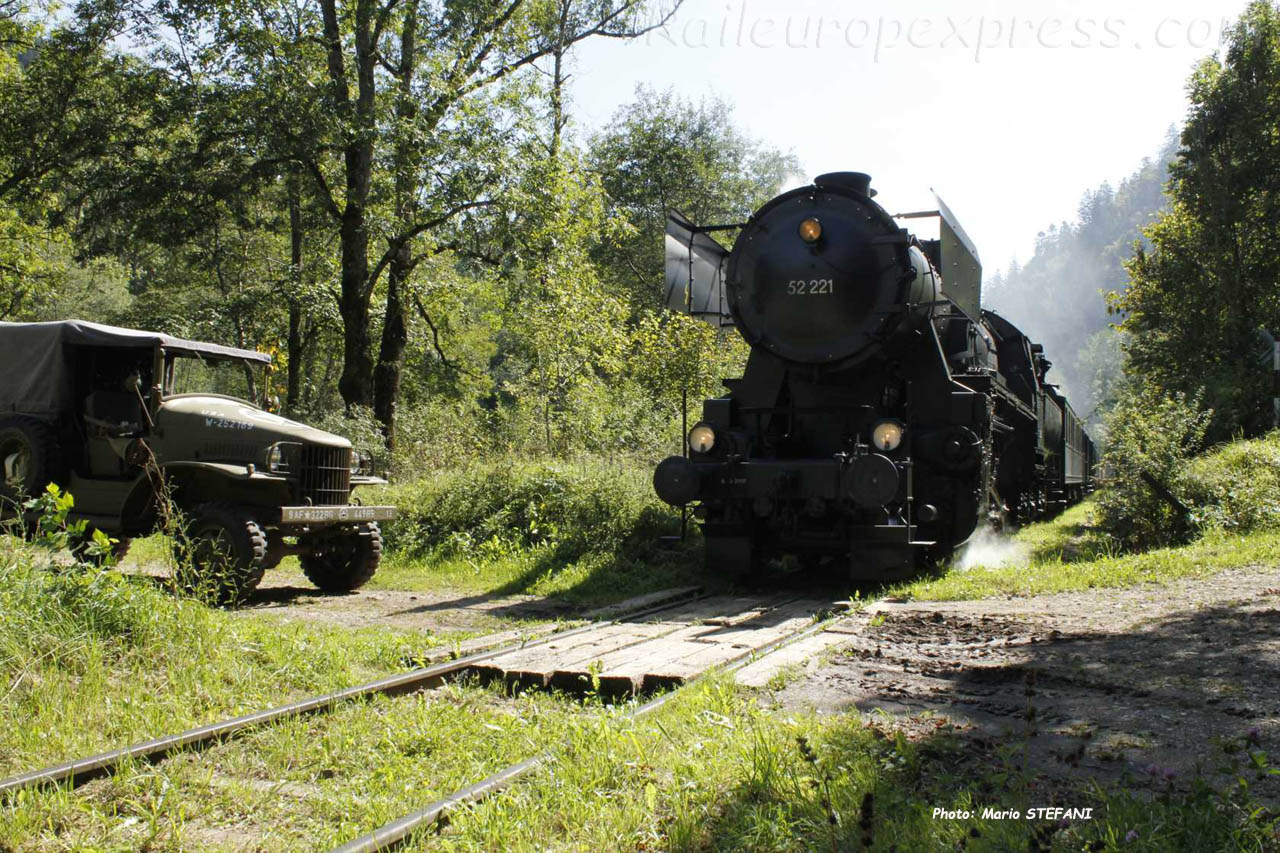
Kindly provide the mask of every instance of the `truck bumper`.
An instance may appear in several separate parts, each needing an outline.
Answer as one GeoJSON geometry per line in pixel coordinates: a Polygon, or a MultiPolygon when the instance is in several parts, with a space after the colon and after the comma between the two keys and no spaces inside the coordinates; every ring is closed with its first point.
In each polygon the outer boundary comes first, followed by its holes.
{"type": "Polygon", "coordinates": [[[384,521],[394,519],[398,513],[396,507],[389,506],[342,505],[344,506],[294,506],[281,508],[279,524],[306,526],[384,521]]]}

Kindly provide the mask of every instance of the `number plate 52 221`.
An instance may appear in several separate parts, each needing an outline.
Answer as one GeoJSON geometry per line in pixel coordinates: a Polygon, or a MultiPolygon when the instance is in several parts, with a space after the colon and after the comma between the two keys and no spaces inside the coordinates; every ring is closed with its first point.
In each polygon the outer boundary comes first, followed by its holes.
{"type": "Polygon", "coordinates": [[[834,279],[814,279],[812,280],[790,280],[787,285],[787,295],[807,295],[834,294],[834,279]]]}

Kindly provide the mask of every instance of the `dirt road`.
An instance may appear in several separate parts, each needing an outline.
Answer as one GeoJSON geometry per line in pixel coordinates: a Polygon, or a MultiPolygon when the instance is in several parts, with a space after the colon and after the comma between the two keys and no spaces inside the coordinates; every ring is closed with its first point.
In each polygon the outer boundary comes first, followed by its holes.
{"type": "MultiPolygon", "coordinates": [[[[880,603],[859,615],[864,630],[824,661],[810,661],[803,675],[773,695],[779,706],[832,712],[856,707],[863,712],[884,711],[896,716],[883,722],[921,737],[938,728],[954,728],[973,751],[1027,766],[1044,783],[1084,777],[1121,779],[1159,789],[1185,786],[1197,772],[1213,776],[1228,758],[1224,745],[1251,742],[1275,755],[1280,747],[1280,568],[1229,571],[1207,579],[1129,589],[959,602],[880,603]]],[[[1254,787],[1274,803],[1280,790],[1277,776],[1254,787]]]]}

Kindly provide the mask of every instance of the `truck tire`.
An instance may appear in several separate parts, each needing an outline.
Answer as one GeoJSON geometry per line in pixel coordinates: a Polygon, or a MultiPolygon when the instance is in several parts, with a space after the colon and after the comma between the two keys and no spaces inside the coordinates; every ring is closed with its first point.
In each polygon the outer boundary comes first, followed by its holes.
{"type": "Polygon", "coordinates": [[[63,461],[58,451],[56,438],[52,429],[41,421],[24,417],[9,417],[0,419],[0,499],[13,503],[21,498],[38,496],[50,482],[58,482],[63,461]]]}
{"type": "Polygon", "coordinates": [[[311,551],[300,556],[301,566],[308,579],[320,589],[332,593],[351,592],[361,587],[373,577],[380,562],[382,551],[382,537],[377,522],[358,524],[355,529],[319,534],[306,543],[311,551]]]}
{"type": "Polygon", "coordinates": [[[190,520],[175,539],[176,579],[179,586],[200,597],[220,605],[234,605],[242,603],[257,586],[265,573],[267,538],[261,525],[243,508],[228,504],[215,503],[198,506],[190,515],[190,520]]]}

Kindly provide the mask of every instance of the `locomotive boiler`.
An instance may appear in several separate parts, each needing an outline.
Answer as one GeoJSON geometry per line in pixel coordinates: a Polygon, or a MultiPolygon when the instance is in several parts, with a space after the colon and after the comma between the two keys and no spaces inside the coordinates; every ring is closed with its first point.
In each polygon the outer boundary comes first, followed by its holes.
{"type": "Polygon", "coordinates": [[[655,491],[669,505],[694,506],[705,536],[707,566],[715,572],[738,574],[759,568],[771,557],[792,553],[808,564],[835,557],[855,579],[891,579],[946,558],[984,523],[1020,522],[1052,514],[1091,489],[1094,448],[1068,403],[1044,377],[1050,366],[1041,349],[1002,317],[981,309],[981,267],[976,250],[947,208],[893,217],[875,201],[867,174],[844,172],[821,175],[812,185],[773,198],[742,225],[699,227],[673,212],[667,227],[667,304],[720,326],[734,326],[751,347],[743,377],[725,380],[728,395],[704,401],[702,417],[688,433],[684,454],[663,460],[654,473],[655,491]],[[918,239],[898,220],[937,216],[939,239],[918,239]],[[709,235],[732,228],[741,230],[730,252],[709,235]]]}

